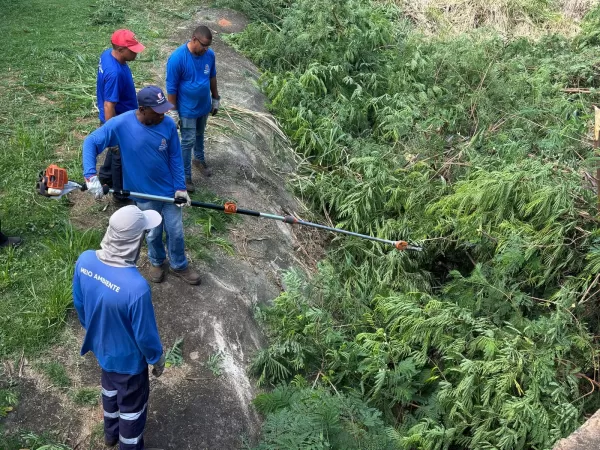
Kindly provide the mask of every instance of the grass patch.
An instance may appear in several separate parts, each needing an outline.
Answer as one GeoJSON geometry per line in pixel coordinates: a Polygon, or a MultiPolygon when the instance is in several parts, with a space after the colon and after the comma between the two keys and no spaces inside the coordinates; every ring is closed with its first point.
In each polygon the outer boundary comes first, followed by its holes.
{"type": "MultiPolygon", "coordinates": [[[[4,233],[23,237],[25,243],[19,248],[0,252],[0,358],[23,351],[28,357],[55,343],[72,304],[71,283],[73,265],[82,250],[97,248],[102,236],[101,231],[74,230],[69,221],[69,202],[44,199],[33,193],[38,172],[53,162],[66,168],[73,179],[81,179],[81,140],[97,127],[97,111],[95,105],[95,82],[98,57],[109,44],[111,33],[118,28],[131,28],[148,49],[130,66],[138,87],[153,80],[153,74],[166,58],[160,51],[162,42],[171,31],[173,16],[164,13],[171,11],[185,16],[198,6],[193,0],[174,0],[158,6],[146,0],[134,0],[126,4],[105,0],[32,0],[27,2],[4,2],[2,9],[4,19],[0,24],[0,33],[11,37],[0,61],[0,102],[3,106],[0,123],[0,171],[3,175],[0,181],[0,219],[4,233]]],[[[95,217],[99,212],[89,212],[95,217]]]]}
{"type": "Polygon", "coordinates": [[[171,349],[166,352],[165,361],[165,367],[180,366],[183,362],[183,338],[178,338],[173,345],[171,349]]]}
{"type": "Polygon", "coordinates": [[[66,369],[62,363],[56,362],[48,362],[50,363],[41,364],[40,367],[45,376],[49,379],[53,386],[60,388],[69,388],[72,383],[70,378],[67,373],[66,369]]]}
{"type": "Polygon", "coordinates": [[[58,443],[55,437],[50,433],[39,434],[31,432],[21,432],[21,433],[3,437],[2,447],[0,447],[3,450],[23,450],[24,448],[28,449],[43,450],[70,450],[70,448],[66,445],[58,443]]]}
{"type": "Polygon", "coordinates": [[[0,389],[0,418],[5,417],[14,409],[18,402],[18,392],[10,387],[5,389],[0,389]]]}
{"type": "MultiPolygon", "coordinates": [[[[218,234],[224,233],[229,225],[241,219],[235,215],[225,214],[220,211],[196,207],[191,208],[186,208],[184,216],[184,227],[190,231],[186,233],[186,246],[193,254],[196,259],[211,260],[210,252],[206,249],[217,246],[230,255],[234,255],[234,249],[231,243],[218,234]]],[[[196,192],[192,195],[193,200],[209,203],[223,205],[226,201],[220,198],[213,193],[203,188],[197,188],[196,192]]]]}
{"type": "Polygon", "coordinates": [[[93,388],[82,388],[77,390],[72,393],[72,400],[76,405],[83,406],[93,406],[97,405],[99,401],[100,395],[97,389],[93,388]]]}
{"type": "Polygon", "coordinates": [[[221,351],[217,351],[209,356],[209,357],[205,364],[215,377],[221,376],[223,371],[223,363],[225,356],[221,351]]]}

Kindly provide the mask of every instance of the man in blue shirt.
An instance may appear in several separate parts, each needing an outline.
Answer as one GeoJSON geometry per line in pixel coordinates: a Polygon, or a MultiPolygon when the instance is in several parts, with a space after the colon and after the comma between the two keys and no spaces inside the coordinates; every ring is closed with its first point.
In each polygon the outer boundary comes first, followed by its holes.
{"type": "MultiPolygon", "coordinates": [[[[135,87],[131,71],[127,63],[136,59],[137,55],[145,48],[136,38],[131,30],[121,29],[114,32],[111,38],[112,48],[107,49],[101,54],[98,66],[96,90],[97,94],[97,103],[99,111],[99,119],[102,125],[111,118],[128,111],[134,110],[138,107],[135,87]]],[[[108,151],[100,171],[100,181],[117,190],[123,189],[122,170],[122,162],[118,147],[113,147],[108,151]]],[[[112,196],[117,204],[131,204],[130,200],[117,194],[112,196]]]]}
{"type": "Polygon", "coordinates": [[[143,434],[147,415],[147,404],[149,396],[149,384],[148,365],[153,364],[153,375],[159,377],[164,370],[165,358],[156,323],[149,285],[139,272],[136,265],[145,232],[160,225],[162,216],[154,211],[143,211],[132,205],[120,209],[111,216],[107,230],[101,243],[101,250],[88,250],[81,254],[76,263],[72,285],[73,302],[85,335],[80,355],[93,352],[102,370],[101,378],[105,441],[106,445],[113,446],[120,442],[120,450],[140,450],[144,448],[143,434]]]}
{"type": "Polygon", "coordinates": [[[212,173],[205,160],[204,149],[204,134],[209,113],[216,114],[219,108],[220,98],[217,87],[215,54],[213,50],[209,48],[212,42],[212,32],[205,26],[199,26],[194,32],[190,40],[175,50],[168,59],[166,78],[168,101],[176,106],[176,110],[170,113],[175,121],[179,117],[181,132],[181,143],[187,190],[191,192],[195,190],[191,175],[191,154],[194,153],[194,164],[201,169],[206,176],[211,176],[212,173]]]}
{"type": "Polygon", "coordinates": [[[188,266],[185,249],[181,205],[191,205],[191,200],[186,190],[179,137],[175,123],[170,117],[165,117],[165,113],[173,107],[166,99],[161,89],[156,86],[147,86],[139,91],[137,98],[139,105],[137,110],[126,112],[108,121],[84,140],[83,147],[83,157],[84,175],[89,190],[99,199],[103,196],[103,189],[96,173],[96,157],[107,147],[119,145],[123,161],[123,182],[125,190],[172,198],[182,197],[187,201],[182,204],[168,203],[134,198],[138,207],[142,210],[155,210],[163,216],[163,223],[149,233],[147,239],[149,259],[152,265],[149,276],[152,282],[160,283],[164,280],[166,255],[163,239],[163,228],[166,234],[171,272],[188,283],[195,285],[200,284],[200,276],[188,266]]]}

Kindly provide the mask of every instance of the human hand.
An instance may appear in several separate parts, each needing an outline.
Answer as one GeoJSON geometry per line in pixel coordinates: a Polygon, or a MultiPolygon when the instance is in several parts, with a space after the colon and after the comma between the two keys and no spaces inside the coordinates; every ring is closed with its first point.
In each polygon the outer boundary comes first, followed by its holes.
{"type": "Polygon", "coordinates": [[[184,205],[189,206],[191,206],[191,199],[189,196],[188,192],[185,190],[179,190],[181,191],[176,191],[175,195],[175,199],[179,198],[183,198],[187,201],[180,203],[176,203],[178,207],[183,207],[184,205]]]}
{"type": "Polygon", "coordinates": [[[97,176],[95,174],[94,176],[87,178],[86,181],[87,190],[91,192],[93,194],[96,199],[101,199],[104,195],[103,187],[102,186],[97,176]]]}
{"type": "Polygon", "coordinates": [[[165,354],[163,353],[158,361],[153,365],[152,374],[154,376],[157,378],[161,376],[164,370],[165,366],[165,354]]]}
{"type": "Polygon", "coordinates": [[[220,106],[220,96],[216,98],[213,97],[212,100],[212,107],[211,112],[213,116],[216,115],[220,106]]]}

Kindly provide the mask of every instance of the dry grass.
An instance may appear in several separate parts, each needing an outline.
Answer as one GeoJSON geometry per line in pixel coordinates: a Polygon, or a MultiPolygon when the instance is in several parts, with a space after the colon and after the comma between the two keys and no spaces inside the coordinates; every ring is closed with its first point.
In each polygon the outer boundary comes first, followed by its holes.
{"type": "Polygon", "coordinates": [[[569,37],[579,32],[579,22],[592,7],[599,4],[600,0],[558,0],[546,2],[542,0],[390,0],[397,5],[427,34],[458,34],[480,28],[491,28],[507,38],[524,36],[534,38],[550,33],[559,33],[569,37]]]}

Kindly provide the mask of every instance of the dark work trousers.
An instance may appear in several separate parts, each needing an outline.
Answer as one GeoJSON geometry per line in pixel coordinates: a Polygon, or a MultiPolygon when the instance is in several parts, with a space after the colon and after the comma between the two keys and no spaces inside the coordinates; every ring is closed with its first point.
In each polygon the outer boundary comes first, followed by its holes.
{"type": "Polygon", "coordinates": [[[147,366],[141,374],[131,375],[102,371],[101,383],[102,387],[102,400],[104,412],[104,430],[106,439],[114,441],[119,439],[119,450],[144,450],[143,434],[146,422],[149,393],[149,380],[148,369],[147,366]]]}
{"type": "MultiPolygon", "coordinates": [[[[114,147],[108,147],[106,156],[104,162],[99,171],[99,179],[102,184],[106,184],[111,188],[117,190],[123,190],[122,160],[120,150],[118,146],[114,147]]],[[[118,199],[121,200],[126,199],[126,197],[112,194],[118,199]]]]}

